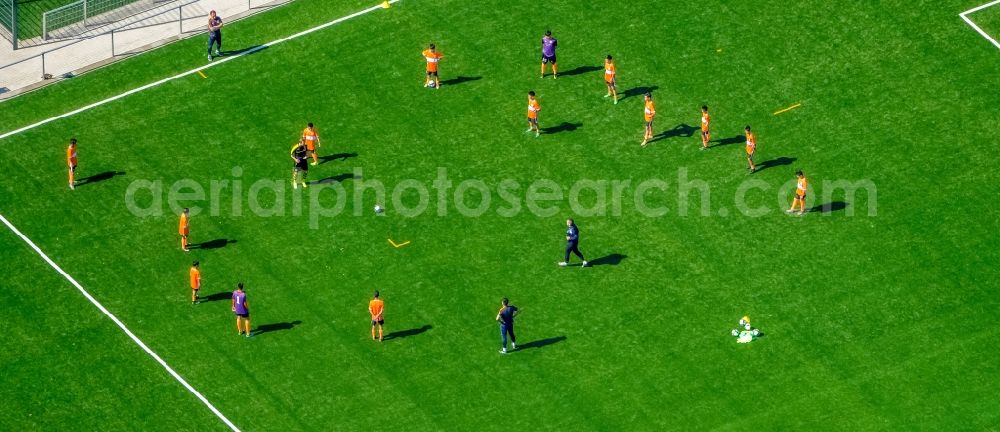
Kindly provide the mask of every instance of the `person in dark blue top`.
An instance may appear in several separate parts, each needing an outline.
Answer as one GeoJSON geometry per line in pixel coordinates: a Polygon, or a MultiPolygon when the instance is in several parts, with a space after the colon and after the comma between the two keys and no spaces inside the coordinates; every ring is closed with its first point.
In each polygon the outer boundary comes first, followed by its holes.
{"type": "Polygon", "coordinates": [[[506,297],[502,299],[502,306],[497,315],[495,320],[499,323],[501,338],[501,348],[499,352],[502,354],[507,354],[507,336],[510,336],[512,350],[516,350],[516,341],[514,331],[514,318],[519,312],[517,306],[509,305],[509,301],[506,297]]]}
{"type": "Polygon", "coordinates": [[[583,261],[581,267],[586,267],[588,263],[583,254],[578,250],[579,236],[579,229],[571,218],[566,221],[567,226],[566,235],[567,244],[566,246],[564,260],[558,264],[563,267],[567,266],[569,261],[571,251],[583,261]]]}
{"type": "Polygon", "coordinates": [[[215,10],[210,11],[207,28],[209,38],[208,41],[208,61],[213,61],[212,50],[214,44],[216,47],[215,56],[217,57],[222,55],[221,51],[222,43],[222,36],[221,29],[223,25],[222,19],[217,14],[215,10]]]}

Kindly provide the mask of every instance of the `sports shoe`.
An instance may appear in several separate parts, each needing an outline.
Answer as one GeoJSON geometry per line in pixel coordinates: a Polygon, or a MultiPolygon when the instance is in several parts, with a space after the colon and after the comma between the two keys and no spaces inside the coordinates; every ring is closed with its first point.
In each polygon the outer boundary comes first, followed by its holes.
{"type": "Polygon", "coordinates": [[[566,267],[567,266],[567,262],[563,261],[564,262],[559,262],[558,265],[562,267],[566,267]]]}
{"type": "Polygon", "coordinates": [[[516,350],[517,348],[516,343],[514,342],[511,343],[511,348],[512,350],[516,350]]]}
{"type": "Polygon", "coordinates": [[[588,263],[585,259],[582,263],[581,268],[589,266],[588,265],[588,263]]]}
{"type": "Polygon", "coordinates": [[[499,353],[504,354],[508,353],[507,352],[506,348],[501,348],[499,352],[499,353]]]}
{"type": "Polygon", "coordinates": [[[529,133],[533,131],[534,130],[530,128],[526,130],[525,133],[529,133]]]}
{"type": "Polygon", "coordinates": [[[614,100],[614,104],[617,105],[619,100],[617,98],[614,100]]]}
{"type": "Polygon", "coordinates": [[[210,53],[207,57],[207,59],[210,63],[213,59],[213,58],[211,54],[210,53]]]}
{"type": "Polygon", "coordinates": [[[293,185],[293,189],[297,189],[297,184],[293,179],[292,183],[293,185]]]}
{"type": "Polygon", "coordinates": [[[182,250],[185,252],[190,252],[190,249],[188,248],[183,248],[182,250]]]}
{"type": "Polygon", "coordinates": [[[318,165],[317,162],[312,162],[311,165],[314,166],[318,165]]]}
{"type": "Polygon", "coordinates": [[[247,331],[249,332],[246,332],[246,337],[249,338],[251,337],[251,332],[247,331]]]}
{"type": "Polygon", "coordinates": [[[793,213],[793,210],[791,209],[789,209],[785,211],[788,215],[789,214],[793,213]]]}
{"type": "Polygon", "coordinates": [[[222,55],[220,50],[216,50],[215,56],[219,57],[223,56],[222,55]]]}
{"type": "Polygon", "coordinates": [[[70,191],[71,190],[75,190],[75,185],[71,183],[72,184],[69,184],[70,191]]]}
{"type": "Polygon", "coordinates": [[[538,131],[535,132],[535,136],[536,138],[540,137],[540,132],[538,131]]]}
{"type": "Polygon", "coordinates": [[[611,94],[608,94],[604,95],[605,98],[607,98],[611,96],[611,94]]]}
{"type": "Polygon", "coordinates": [[[553,79],[556,79],[557,77],[557,75],[555,74],[553,74],[553,79]]]}
{"type": "Polygon", "coordinates": [[[805,212],[806,211],[802,211],[798,212],[799,217],[800,216],[803,216],[805,212]]]}
{"type": "Polygon", "coordinates": [[[302,182],[302,186],[303,188],[307,188],[308,187],[306,182],[302,182]]]}

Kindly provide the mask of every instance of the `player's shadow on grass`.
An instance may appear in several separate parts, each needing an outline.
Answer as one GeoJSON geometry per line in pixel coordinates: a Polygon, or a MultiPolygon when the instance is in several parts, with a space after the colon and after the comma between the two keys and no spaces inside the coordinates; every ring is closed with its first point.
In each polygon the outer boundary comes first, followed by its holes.
{"type": "Polygon", "coordinates": [[[198,299],[202,302],[209,302],[226,300],[230,300],[232,297],[232,292],[225,291],[223,292],[214,293],[205,297],[201,297],[198,299]]]}
{"type": "Polygon", "coordinates": [[[593,260],[588,262],[588,266],[613,265],[617,265],[628,256],[616,253],[615,253],[613,254],[607,255],[593,260]]]}
{"type": "Polygon", "coordinates": [[[421,327],[398,331],[393,332],[386,335],[382,340],[388,340],[408,337],[421,334],[433,328],[433,326],[428,324],[421,327]]]}
{"type": "Polygon", "coordinates": [[[310,182],[311,185],[324,184],[343,182],[345,180],[350,180],[356,178],[353,173],[345,173],[337,175],[328,177],[310,182]]]}
{"type": "Polygon", "coordinates": [[[623,96],[618,100],[620,101],[626,99],[630,97],[641,96],[648,92],[651,92],[656,90],[660,87],[656,86],[649,87],[645,86],[640,86],[623,91],[625,92],[619,93],[623,96]]]}
{"type": "Polygon", "coordinates": [[[265,324],[260,326],[255,330],[254,335],[260,335],[265,333],[283,330],[289,330],[302,323],[300,320],[294,320],[296,321],[269,324],[265,324]]]}
{"type": "Polygon", "coordinates": [[[242,54],[246,53],[248,55],[255,54],[264,50],[270,46],[264,45],[256,45],[249,47],[243,48],[236,50],[221,51],[223,56],[229,56],[242,54]]]}
{"type": "Polygon", "coordinates": [[[836,211],[844,210],[849,204],[843,201],[833,201],[827,203],[815,206],[807,210],[808,213],[828,213],[836,211]]]}
{"type": "Polygon", "coordinates": [[[777,158],[762,162],[756,166],[758,172],[768,168],[780,166],[785,166],[790,164],[797,160],[796,158],[784,157],[777,158]]]}
{"type": "Polygon", "coordinates": [[[546,134],[553,134],[561,132],[570,132],[574,131],[579,128],[584,124],[578,123],[563,122],[561,124],[540,129],[541,133],[546,134]]]}
{"type": "Polygon", "coordinates": [[[327,162],[339,159],[343,161],[347,160],[347,159],[356,157],[359,155],[356,153],[337,153],[334,154],[323,156],[318,157],[320,165],[325,164],[327,162]]]}
{"type": "Polygon", "coordinates": [[[110,171],[106,171],[91,176],[79,179],[76,184],[78,186],[94,183],[111,179],[117,176],[123,176],[127,173],[123,172],[110,171]]]}
{"type": "Polygon", "coordinates": [[[682,123],[671,129],[663,131],[659,134],[653,136],[653,138],[649,140],[647,144],[652,143],[657,141],[674,137],[692,137],[695,132],[699,129],[684,123],[682,123]]]}
{"type": "Polygon", "coordinates": [[[445,85],[452,86],[457,85],[468,82],[480,80],[482,79],[482,76],[458,76],[458,77],[440,81],[440,83],[443,87],[445,85]]]}
{"type": "Polygon", "coordinates": [[[542,348],[566,340],[566,336],[559,336],[555,337],[538,340],[533,341],[518,345],[518,350],[521,350],[535,348],[542,348]]]}
{"type": "Polygon", "coordinates": [[[558,73],[558,76],[573,76],[601,70],[603,69],[603,67],[590,65],[592,66],[580,66],[573,69],[558,73]]]}
{"type": "Polygon", "coordinates": [[[217,239],[199,243],[194,243],[187,245],[191,249],[216,249],[224,247],[232,243],[236,243],[238,240],[230,239],[217,239]]]}
{"type": "Polygon", "coordinates": [[[735,135],[737,136],[710,141],[710,147],[715,147],[733,144],[744,143],[746,138],[744,135],[735,135]]]}

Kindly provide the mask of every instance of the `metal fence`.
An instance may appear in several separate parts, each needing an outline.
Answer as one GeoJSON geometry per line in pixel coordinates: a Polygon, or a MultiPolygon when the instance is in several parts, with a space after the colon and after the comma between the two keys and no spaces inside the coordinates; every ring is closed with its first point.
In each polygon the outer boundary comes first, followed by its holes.
{"type": "Polygon", "coordinates": [[[16,0],[0,0],[0,35],[13,43],[13,49],[17,49],[17,30],[16,26],[17,22],[17,5],[16,0]]]}
{"type": "MultiPolygon", "coordinates": [[[[145,52],[169,42],[205,32],[208,10],[197,0],[183,0],[117,23],[113,28],[102,28],[100,32],[70,42],[64,41],[62,46],[4,65],[0,67],[0,100],[9,98],[45,84],[73,76],[117,59],[145,52]]],[[[234,4],[230,3],[228,9],[220,9],[220,14],[228,18],[228,22],[286,4],[293,0],[247,0],[246,3],[234,4]]],[[[198,52],[197,57],[204,61],[204,52],[198,52]]]]}
{"type": "Polygon", "coordinates": [[[77,37],[86,33],[94,27],[115,22],[126,17],[150,10],[170,1],[160,0],[80,0],[46,12],[42,13],[42,39],[47,41],[53,39],[77,37]]]}

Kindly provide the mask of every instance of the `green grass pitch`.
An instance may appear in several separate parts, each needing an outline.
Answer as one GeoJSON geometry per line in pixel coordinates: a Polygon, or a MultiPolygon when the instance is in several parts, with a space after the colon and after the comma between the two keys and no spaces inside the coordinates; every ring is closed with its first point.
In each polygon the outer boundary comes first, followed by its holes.
{"type": "MultiPolygon", "coordinates": [[[[627,2],[403,0],[398,4],[205,70],[79,114],[0,140],[0,211],[242,430],[991,430],[1000,427],[994,334],[999,288],[996,141],[1000,52],[957,17],[978,1],[627,2]],[[289,189],[259,193],[260,207],[285,209],[285,214],[255,216],[246,204],[233,214],[231,186],[217,193],[221,207],[192,217],[192,242],[214,245],[183,254],[176,234],[177,214],[163,202],[160,216],[138,217],[128,210],[126,190],[137,181],[242,182],[242,197],[261,178],[288,186],[288,150],[307,120],[316,123],[324,139],[321,154],[348,154],[312,168],[310,179],[333,181],[351,192],[340,215],[309,224],[310,194],[289,189]],[[568,188],[580,179],[630,181],[620,213],[575,215],[566,196],[545,204],[554,214],[538,217],[525,208],[524,189],[540,178],[568,188]],[[355,205],[353,187],[375,179],[391,187],[411,179],[429,187],[430,210],[407,218],[388,196],[386,215],[373,215],[374,192],[355,205]],[[478,217],[461,216],[452,198],[441,216],[432,184],[442,168],[454,183],[477,178],[494,191],[489,211],[478,217]],[[835,204],[830,210],[793,218],[782,213],[791,193],[778,193],[800,168],[811,178],[812,205],[835,204]],[[503,295],[523,309],[517,332],[523,349],[501,357],[494,315],[503,295]],[[256,337],[237,338],[227,299],[237,281],[246,281],[256,337]],[[559,268],[567,216],[574,216],[582,231],[581,249],[600,266],[559,268]],[[381,344],[369,340],[366,305],[374,288],[384,293],[388,333],[404,333],[381,344]],[[538,79],[538,40],[547,28],[559,39],[560,79],[538,79]],[[443,51],[442,80],[454,80],[440,90],[423,89],[420,51],[431,41],[443,51]],[[80,139],[80,177],[121,172],[67,191],[63,154],[70,135],[80,139]],[[652,88],[657,102],[657,132],[672,131],[643,150],[641,88],[652,88]],[[617,59],[620,90],[634,90],[616,106],[606,99],[598,65],[609,52],[617,59]],[[638,183],[663,178],[668,189],[648,192],[649,204],[670,208],[661,218],[641,215],[633,199],[638,183]],[[536,139],[524,133],[525,92],[535,90],[542,105],[541,128],[556,128],[536,139]],[[748,176],[739,137],[746,123],[757,132],[763,170],[748,176]],[[202,262],[205,303],[189,305],[186,272],[193,258],[202,262]],[[506,180],[519,183],[522,211],[504,217],[496,186],[506,180]],[[714,138],[727,143],[699,152],[698,107],[711,106],[714,138]],[[710,188],[710,206],[701,214],[699,192],[678,201],[678,171],[710,188]],[[745,313],[767,336],[740,346],[728,332],[745,313]],[[733,199],[751,178],[761,186],[745,193],[746,205],[770,210],[760,218],[743,215],[733,199]],[[830,193],[833,180],[870,181],[878,192],[830,193]],[[803,106],[776,116],[773,112],[796,103],[803,106]],[[412,242],[396,250],[386,240],[412,242]]],[[[0,430],[226,430],[225,426],[9,230],[0,233],[2,330],[0,430]]],[[[11,130],[204,64],[204,37],[176,43],[0,104],[0,130],[11,130]]],[[[226,27],[226,50],[254,47],[371,6],[359,1],[301,0],[226,27]]],[[[397,198],[406,207],[420,203],[412,189],[397,198]]],[[[142,207],[154,203],[148,190],[132,197],[142,207]]],[[[600,202],[593,190],[578,197],[584,206],[600,202]]],[[[480,205],[480,195],[471,190],[464,203],[480,205]]],[[[973,14],[989,22],[999,9],[973,14]]]]}

